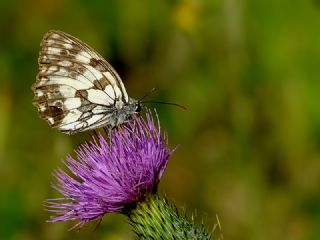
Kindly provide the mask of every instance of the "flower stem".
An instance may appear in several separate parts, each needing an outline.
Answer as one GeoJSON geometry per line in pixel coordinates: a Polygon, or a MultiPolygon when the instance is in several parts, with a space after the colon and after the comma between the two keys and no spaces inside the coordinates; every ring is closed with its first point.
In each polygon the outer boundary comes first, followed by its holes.
{"type": "Polygon", "coordinates": [[[204,226],[195,226],[194,220],[190,221],[186,216],[181,216],[177,210],[168,203],[166,199],[162,198],[155,194],[150,194],[144,201],[138,204],[135,209],[131,210],[128,214],[130,224],[133,226],[133,229],[136,234],[138,239],[158,239],[169,240],[173,239],[180,240],[193,239],[204,240],[211,239],[211,235],[205,231],[204,226]]]}

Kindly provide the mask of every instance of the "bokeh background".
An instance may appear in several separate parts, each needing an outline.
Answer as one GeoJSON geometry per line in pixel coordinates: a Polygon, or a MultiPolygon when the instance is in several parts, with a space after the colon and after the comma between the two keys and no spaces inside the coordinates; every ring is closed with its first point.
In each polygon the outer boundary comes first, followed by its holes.
{"type": "Polygon", "coordinates": [[[37,239],[51,240],[72,239],[134,239],[124,217],[114,214],[105,216],[97,231],[94,224],[89,224],[79,232],[67,231],[74,223],[46,223],[50,213],[43,211],[43,200],[59,195],[49,187],[53,179],[51,173],[74,148],[88,137],[87,133],[70,137],[53,130],[37,116],[36,110],[31,103],[33,94],[30,88],[38,71],[37,61],[40,41],[44,33],[51,29],[63,30],[85,41],[105,57],[121,75],[131,97],[139,98],[155,86],[159,89],[149,99],[181,103],[189,108],[185,111],[169,106],[154,105],[158,110],[163,128],[168,131],[171,146],[179,145],[160,184],[160,192],[177,205],[190,213],[196,210],[199,220],[204,219],[210,230],[219,215],[225,239],[253,239],[257,240],[274,239],[320,239],[320,111],[319,107],[320,87],[320,2],[316,0],[297,1],[293,0],[217,0],[133,1],[115,0],[111,1],[39,0],[0,0],[0,228],[0,239],[26,240],[37,239]]]}

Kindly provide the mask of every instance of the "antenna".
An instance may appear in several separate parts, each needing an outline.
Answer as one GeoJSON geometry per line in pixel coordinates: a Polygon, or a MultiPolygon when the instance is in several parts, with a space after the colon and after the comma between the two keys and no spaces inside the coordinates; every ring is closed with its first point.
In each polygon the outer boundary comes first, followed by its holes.
{"type": "Polygon", "coordinates": [[[141,98],[137,100],[139,101],[137,102],[140,102],[152,93],[156,91],[157,90],[155,87],[153,88],[146,94],[141,98]]]}
{"type": "Polygon", "coordinates": [[[155,87],[153,88],[146,94],[142,97],[143,98],[138,99],[138,103],[155,103],[159,104],[170,105],[178,107],[184,110],[188,109],[184,106],[176,103],[167,102],[157,101],[141,101],[144,99],[152,93],[156,91],[157,89],[155,87]]]}
{"type": "Polygon", "coordinates": [[[155,103],[159,104],[170,105],[178,107],[184,110],[188,110],[187,109],[185,106],[175,103],[168,102],[156,101],[144,101],[140,103],[155,103]]]}

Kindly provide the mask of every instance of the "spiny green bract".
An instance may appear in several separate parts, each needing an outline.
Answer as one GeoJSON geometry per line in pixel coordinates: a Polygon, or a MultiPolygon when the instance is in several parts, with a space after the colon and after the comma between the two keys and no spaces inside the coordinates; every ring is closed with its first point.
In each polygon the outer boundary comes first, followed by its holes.
{"type": "Polygon", "coordinates": [[[173,240],[171,239],[180,240],[206,240],[211,239],[211,234],[206,232],[203,225],[199,227],[195,225],[194,221],[188,220],[185,216],[181,216],[178,211],[169,205],[166,199],[161,199],[156,195],[151,195],[143,202],[137,204],[136,209],[132,210],[128,215],[131,224],[138,239],[144,240],[145,239],[152,239],[173,240]]]}

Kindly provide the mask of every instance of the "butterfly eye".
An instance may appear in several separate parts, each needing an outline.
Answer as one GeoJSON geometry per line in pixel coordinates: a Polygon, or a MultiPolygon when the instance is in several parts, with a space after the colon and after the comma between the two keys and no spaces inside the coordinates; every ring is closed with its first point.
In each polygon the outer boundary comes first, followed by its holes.
{"type": "Polygon", "coordinates": [[[137,102],[135,112],[139,113],[141,110],[141,105],[142,104],[138,103],[137,102]]]}

